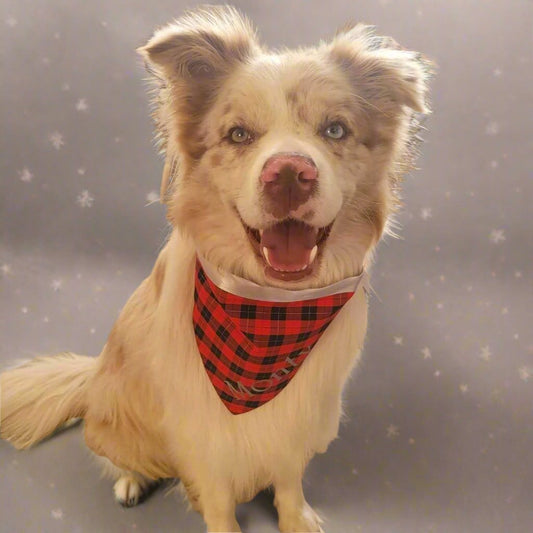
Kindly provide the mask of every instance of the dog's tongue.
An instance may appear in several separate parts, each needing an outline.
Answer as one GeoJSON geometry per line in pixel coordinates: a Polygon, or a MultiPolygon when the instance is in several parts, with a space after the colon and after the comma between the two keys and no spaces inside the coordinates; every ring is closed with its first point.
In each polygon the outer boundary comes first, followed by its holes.
{"type": "Polygon", "coordinates": [[[264,230],[261,236],[261,248],[267,262],[275,271],[294,272],[305,270],[313,261],[316,255],[316,249],[317,229],[303,223],[295,221],[284,221],[264,230]]]}

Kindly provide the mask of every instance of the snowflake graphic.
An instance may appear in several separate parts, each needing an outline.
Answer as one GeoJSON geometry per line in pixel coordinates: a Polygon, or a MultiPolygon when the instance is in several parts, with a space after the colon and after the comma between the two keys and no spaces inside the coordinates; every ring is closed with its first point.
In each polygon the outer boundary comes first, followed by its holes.
{"type": "Polygon", "coordinates": [[[505,241],[506,237],[503,229],[495,229],[493,230],[492,230],[489,237],[491,241],[492,242],[496,244],[505,241]]]}
{"type": "Polygon", "coordinates": [[[393,439],[399,436],[399,430],[398,426],[391,424],[387,427],[386,432],[387,438],[392,439],[393,439]]]}
{"type": "Polygon", "coordinates": [[[426,207],[425,207],[420,210],[420,217],[424,220],[426,220],[432,217],[432,208],[426,207]]]}
{"type": "Polygon", "coordinates": [[[85,175],[86,171],[87,170],[83,167],[81,167],[77,169],[77,173],[80,175],[85,175]]]}
{"type": "Polygon", "coordinates": [[[429,347],[424,347],[421,351],[422,354],[424,359],[431,359],[432,356],[429,347]]]}
{"type": "Polygon", "coordinates": [[[531,376],[532,369],[528,367],[524,366],[523,366],[518,369],[518,370],[520,378],[522,381],[527,382],[531,376]]]}
{"type": "Polygon", "coordinates": [[[500,129],[499,124],[497,121],[492,121],[487,124],[487,125],[485,129],[485,134],[490,136],[494,136],[498,134],[500,129]]]}
{"type": "Polygon", "coordinates": [[[498,161],[497,160],[493,160],[490,162],[490,166],[492,169],[496,169],[499,165],[498,161]]]}
{"type": "Polygon", "coordinates": [[[159,194],[154,190],[153,190],[146,194],[146,200],[148,204],[146,205],[150,205],[151,204],[159,201],[159,194]]]}
{"type": "Polygon", "coordinates": [[[490,359],[492,355],[491,350],[490,352],[490,348],[488,345],[481,348],[481,352],[479,356],[481,359],[488,362],[490,359]]]}
{"type": "Polygon", "coordinates": [[[459,388],[462,394],[466,394],[468,392],[469,388],[467,384],[461,384],[459,388]]]}
{"type": "Polygon", "coordinates": [[[64,138],[62,134],[56,131],[49,135],[49,138],[48,138],[50,142],[56,150],[60,150],[62,146],[64,146],[65,143],[64,138]]]}
{"type": "Polygon", "coordinates": [[[77,197],[76,201],[80,207],[85,208],[91,208],[94,202],[94,198],[88,190],[83,190],[77,197]]]}
{"type": "Polygon", "coordinates": [[[500,68],[495,68],[492,72],[495,77],[501,77],[503,72],[502,71],[500,68]]]}
{"type": "Polygon", "coordinates": [[[20,171],[18,172],[20,180],[26,183],[27,183],[31,182],[34,176],[30,170],[26,167],[25,167],[20,171]]]}
{"type": "Polygon", "coordinates": [[[54,279],[51,284],[51,288],[56,292],[60,291],[62,287],[62,280],[58,279],[54,279]]]}
{"type": "Polygon", "coordinates": [[[394,344],[397,345],[403,345],[403,337],[394,336],[394,344]]]}
{"type": "Polygon", "coordinates": [[[51,511],[51,516],[56,520],[62,520],[64,516],[64,514],[62,510],[58,508],[51,511]]]}
{"type": "Polygon", "coordinates": [[[86,99],[84,98],[82,98],[78,100],[75,106],[77,111],[84,112],[88,112],[89,108],[89,106],[86,99]]]}
{"type": "Polygon", "coordinates": [[[3,275],[7,276],[7,275],[11,274],[12,270],[10,265],[6,263],[4,263],[0,268],[1,271],[3,275]]]}

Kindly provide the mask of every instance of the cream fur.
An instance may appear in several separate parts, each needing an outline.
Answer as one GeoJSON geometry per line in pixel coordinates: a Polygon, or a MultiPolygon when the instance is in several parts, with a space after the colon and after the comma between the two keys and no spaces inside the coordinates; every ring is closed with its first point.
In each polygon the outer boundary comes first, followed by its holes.
{"type": "Polygon", "coordinates": [[[234,505],[251,499],[260,490],[273,485],[281,532],[321,531],[320,519],[304,500],[301,479],[312,455],[325,452],[338,433],[344,385],[361,355],[367,323],[367,300],[360,288],[331,324],[288,386],[270,402],[245,414],[232,415],[218,398],[198,353],[192,325],[193,278],[196,253],[201,252],[213,264],[261,284],[297,288],[323,286],[370,268],[373,250],[390,221],[394,209],[399,177],[406,170],[412,151],[415,117],[412,110],[425,111],[427,64],[417,55],[402,50],[391,40],[376,37],[367,27],[357,26],[342,31],[330,42],[313,49],[273,53],[262,49],[249,22],[231,8],[209,8],[195,11],[158,32],[141,52],[157,77],[155,117],[167,161],[161,188],[173,230],[152,271],[127,302],[98,359],[66,354],[38,359],[0,374],[0,435],[21,449],[33,445],[72,417],[84,417],[86,445],[104,460],[116,481],[115,495],[122,504],[135,504],[154,479],[178,477],[192,507],[202,513],[210,532],[239,531],[234,505]],[[267,277],[238,216],[254,229],[271,225],[257,177],[267,157],[280,151],[299,151],[312,156],[320,173],[320,192],[301,210],[291,215],[298,218],[311,211],[308,223],[320,227],[336,221],[311,276],[299,282],[285,282],[267,277]],[[343,144],[327,142],[317,133],[322,121],[343,119],[351,132],[343,144]],[[232,147],[222,136],[235,123],[247,125],[257,135],[251,147],[232,147]]]}

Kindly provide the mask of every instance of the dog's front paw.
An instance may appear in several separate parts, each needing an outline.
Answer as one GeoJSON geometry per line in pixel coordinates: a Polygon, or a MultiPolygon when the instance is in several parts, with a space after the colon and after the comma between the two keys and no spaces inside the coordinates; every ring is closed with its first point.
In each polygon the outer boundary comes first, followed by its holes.
{"type": "Polygon", "coordinates": [[[279,524],[280,533],[324,533],[320,525],[322,521],[316,512],[305,502],[304,508],[302,511],[295,513],[280,515],[279,524]]]}
{"type": "Polygon", "coordinates": [[[149,484],[145,482],[141,481],[130,475],[124,475],[117,480],[114,486],[114,493],[116,501],[125,507],[131,507],[136,505],[141,502],[144,495],[145,495],[149,484]]]}

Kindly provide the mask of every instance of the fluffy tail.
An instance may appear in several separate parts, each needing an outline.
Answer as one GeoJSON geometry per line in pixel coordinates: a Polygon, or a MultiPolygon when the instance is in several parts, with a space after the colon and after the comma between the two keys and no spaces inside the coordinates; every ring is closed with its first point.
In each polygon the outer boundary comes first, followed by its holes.
{"type": "Polygon", "coordinates": [[[76,417],[82,417],[86,410],[85,396],[88,383],[96,370],[96,358],[76,355],[69,352],[53,356],[39,357],[12,369],[7,370],[0,375],[0,437],[10,442],[18,449],[28,448],[48,436],[61,425],[76,417]]]}

